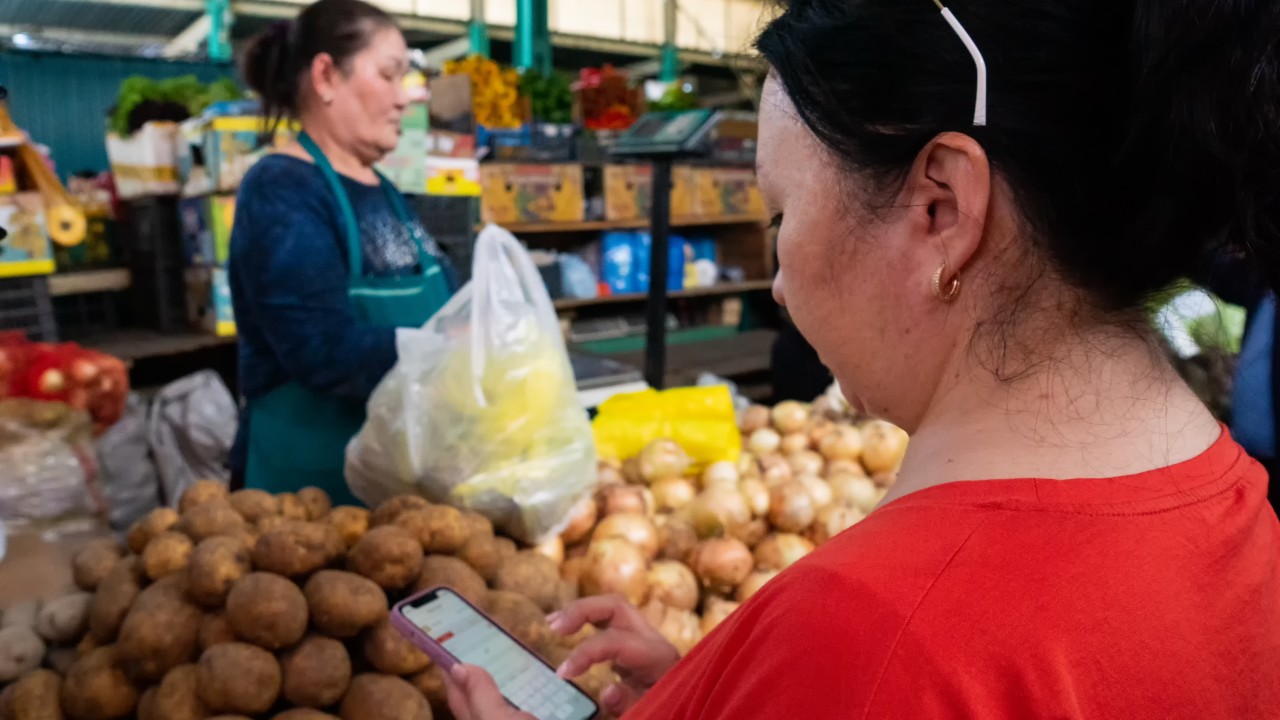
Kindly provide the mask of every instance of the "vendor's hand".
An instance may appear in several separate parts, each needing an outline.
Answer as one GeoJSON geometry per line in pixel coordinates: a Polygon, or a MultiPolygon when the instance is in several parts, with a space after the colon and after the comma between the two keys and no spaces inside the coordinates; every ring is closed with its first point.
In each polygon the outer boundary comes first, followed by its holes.
{"type": "Polygon", "coordinates": [[[548,618],[553,630],[564,635],[575,634],[588,622],[603,631],[585,639],[558,668],[557,673],[562,678],[576,678],[597,663],[611,661],[622,682],[608,686],[601,694],[601,704],[612,714],[620,716],[680,660],[679,652],[647,622],[638,610],[619,595],[590,597],[576,601],[548,618]]]}
{"type": "Polygon", "coordinates": [[[491,675],[478,666],[457,664],[447,673],[443,675],[447,691],[449,706],[456,720],[538,720],[533,716],[512,707],[502,695],[491,675]]]}

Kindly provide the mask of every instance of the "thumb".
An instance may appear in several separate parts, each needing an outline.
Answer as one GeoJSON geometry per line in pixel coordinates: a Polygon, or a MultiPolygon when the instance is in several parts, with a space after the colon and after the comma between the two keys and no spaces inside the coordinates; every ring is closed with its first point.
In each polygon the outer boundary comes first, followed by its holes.
{"type": "Polygon", "coordinates": [[[451,669],[450,677],[459,687],[466,698],[473,718],[477,720],[496,720],[517,716],[517,712],[502,695],[491,675],[480,667],[468,665],[458,664],[451,669]]]}
{"type": "Polygon", "coordinates": [[[605,688],[600,697],[600,703],[607,712],[616,716],[621,716],[640,699],[640,693],[626,684],[616,683],[605,688]]]}

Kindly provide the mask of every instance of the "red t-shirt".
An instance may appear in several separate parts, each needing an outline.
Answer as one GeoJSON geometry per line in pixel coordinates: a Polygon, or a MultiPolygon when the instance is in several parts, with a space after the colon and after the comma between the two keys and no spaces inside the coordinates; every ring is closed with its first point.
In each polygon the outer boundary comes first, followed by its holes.
{"type": "Polygon", "coordinates": [[[949,483],[913,493],[887,505],[778,576],[703,641],[626,716],[627,720],[782,718],[1139,718],[1205,720],[1280,717],[1280,523],[1266,500],[1267,474],[1225,432],[1212,448],[1193,460],[1161,470],[1120,478],[1063,481],[1031,479],[949,483]]]}

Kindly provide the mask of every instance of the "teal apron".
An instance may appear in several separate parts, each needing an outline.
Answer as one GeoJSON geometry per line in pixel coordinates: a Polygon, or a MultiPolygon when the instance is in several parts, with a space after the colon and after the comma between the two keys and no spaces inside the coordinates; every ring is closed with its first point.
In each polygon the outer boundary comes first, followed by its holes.
{"type": "MultiPolygon", "coordinates": [[[[308,485],[323,488],[337,504],[360,504],[347,487],[344,475],[345,447],[365,422],[365,401],[320,394],[293,382],[289,382],[261,398],[248,402],[248,447],[244,485],[274,493],[293,492],[308,485]]],[[[330,162],[305,131],[298,138],[326,179],[336,201],[342,219],[350,269],[348,295],[356,321],[382,327],[420,327],[449,300],[450,292],[441,266],[428,251],[419,225],[413,221],[402,196],[382,175],[378,176],[396,215],[411,231],[419,253],[420,269],[416,274],[398,277],[364,277],[363,250],[358,225],[350,200],[330,162]]]]}

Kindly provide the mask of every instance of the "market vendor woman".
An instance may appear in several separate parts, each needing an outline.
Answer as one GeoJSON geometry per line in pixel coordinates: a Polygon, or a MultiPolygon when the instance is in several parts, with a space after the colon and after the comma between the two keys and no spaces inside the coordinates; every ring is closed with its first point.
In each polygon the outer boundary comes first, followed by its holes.
{"type": "Polygon", "coordinates": [[[258,162],[244,178],[239,194],[230,252],[230,282],[239,332],[241,391],[246,401],[231,468],[245,486],[280,493],[313,484],[327,490],[336,502],[353,502],[343,476],[345,446],[363,423],[368,396],[397,360],[396,329],[421,327],[456,289],[450,269],[394,187],[373,166],[396,146],[407,101],[402,81],[409,68],[407,45],[389,15],[361,0],[321,0],[303,10],[295,21],[275,25],[252,43],[241,64],[246,83],[260,95],[267,118],[296,120],[302,126],[296,142],[258,162]]]}

